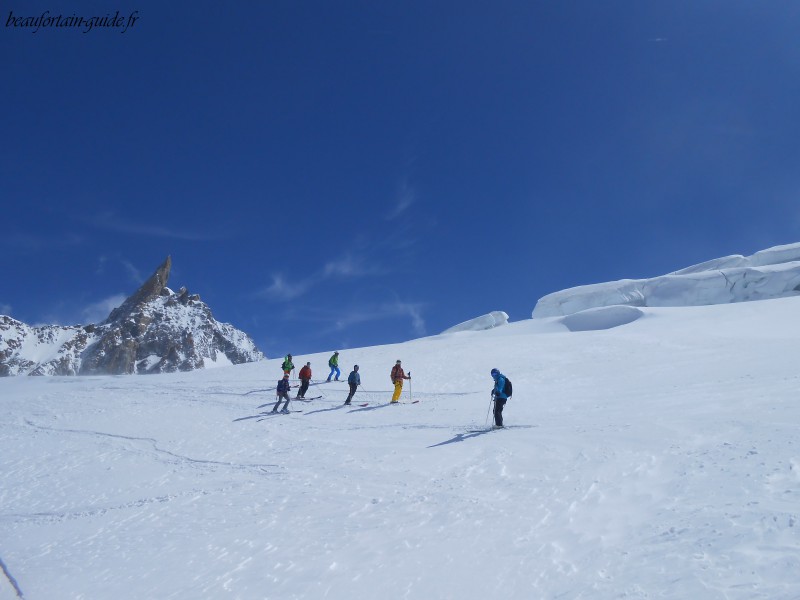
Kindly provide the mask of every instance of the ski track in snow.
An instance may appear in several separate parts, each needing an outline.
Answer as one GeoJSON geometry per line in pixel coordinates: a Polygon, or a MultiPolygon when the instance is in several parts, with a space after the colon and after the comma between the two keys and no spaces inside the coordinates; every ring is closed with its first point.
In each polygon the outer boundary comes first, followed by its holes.
{"type": "Polygon", "coordinates": [[[360,389],[352,402],[370,402],[363,410],[344,406],[346,383],[319,385],[324,397],[302,405],[305,411],[257,422],[258,408],[275,395],[265,388],[279,375],[278,360],[195,373],[137,377],[0,379],[0,547],[9,593],[28,598],[368,598],[654,598],[798,600],[800,592],[800,450],[796,436],[800,376],[795,375],[798,301],[791,299],[760,308],[756,305],[646,311],[644,318],[610,331],[529,334],[526,322],[486,332],[438,336],[395,346],[349,350],[347,360],[359,363],[368,390],[360,389]],[[504,413],[509,429],[484,432],[494,365],[512,377],[515,393],[504,413]],[[415,373],[411,395],[421,403],[384,406],[392,392],[380,389],[397,357],[415,373]]]}

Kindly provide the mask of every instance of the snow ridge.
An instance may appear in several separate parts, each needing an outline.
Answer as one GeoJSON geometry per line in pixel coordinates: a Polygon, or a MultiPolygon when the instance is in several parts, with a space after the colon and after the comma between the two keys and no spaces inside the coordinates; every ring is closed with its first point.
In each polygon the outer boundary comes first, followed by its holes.
{"type": "Polygon", "coordinates": [[[629,279],[576,287],[546,295],[538,301],[532,313],[532,318],[538,318],[568,315],[593,308],[621,305],[636,307],[667,307],[713,305],[796,296],[800,294],[800,242],[759,251],[750,257],[734,255],[708,261],[661,276],[647,279],[629,279]]]}
{"type": "Polygon", "coordinates": [[[465,331],[478,331],[490,329],[507,324],[509,320],[508,314],[502,311],[494,311],[484,315],[471,319],[449,328],[441,333],[451,333],[465,331]]]}

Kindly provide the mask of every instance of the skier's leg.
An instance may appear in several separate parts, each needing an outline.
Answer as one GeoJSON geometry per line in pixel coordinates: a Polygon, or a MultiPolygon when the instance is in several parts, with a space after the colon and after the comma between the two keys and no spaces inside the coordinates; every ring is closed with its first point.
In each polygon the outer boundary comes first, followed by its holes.
{"type": "Polygon", "coordinates": [[[345,402],[347,405],[351,404],[351,400],[353,397],[357,389],[357,384],[352,384],[351,382],[350,387],[350,392],[345,402]]]}
{"type": "Polygon", "coordinates": [[[506,400],[501,399],[497,399],[495,402],[495,409],[494,413],[495,419],[495,425],[499,427],[503,427],[503,420],[502,413],[506,400]]]}
{"type": "Polygon", "coordinates": [[[395,388],[394,393],[391,402],[398,402],[402,391],[403,384],[403,380],[399,379],[394,382],[395,388]]]}

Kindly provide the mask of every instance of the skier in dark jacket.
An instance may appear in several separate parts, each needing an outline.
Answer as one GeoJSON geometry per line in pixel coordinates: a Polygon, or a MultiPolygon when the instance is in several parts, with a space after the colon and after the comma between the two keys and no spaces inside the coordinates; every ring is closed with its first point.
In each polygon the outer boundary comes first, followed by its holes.
{"type": "Polygon", "coordinates": [[[359,367],[358,365],[355,365],[352,371],[348,377],[348,383],[350,388],[350,392],[344,404],[349,405],[351,404],[351,400],[356,392],[358,387],[361,383],[360,378],[360,374],[358,373],[359,367]]]}
{"type": "Polygon", "coordinates": [[[506,377],[497,369],[495,368],[491,370],[491,375],[495,382],[495,384],[492,390],[492,396],[495,404],[494,408],[495,428],[503,428],[503,421],[502,412],[508,397],[504,391],[506,381],[506,377]]]}
{"type": "Polygon", "coordinates": [[[273,413],[277,413],[281,400],[285,400],[285,403],[281,412],[285,414],[289,414],[288,406],[290,401],[289,394],[290,385],[289,382],[289,375],[287,372],[278,382],[276,390],[277,400],[271,412],[273,413]]]}

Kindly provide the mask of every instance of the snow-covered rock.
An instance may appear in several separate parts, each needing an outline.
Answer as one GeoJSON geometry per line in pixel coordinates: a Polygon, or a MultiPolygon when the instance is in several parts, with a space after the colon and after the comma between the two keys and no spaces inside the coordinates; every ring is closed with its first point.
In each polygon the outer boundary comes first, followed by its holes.
{"type": "Polygon", "coordinates": [[[24,374],[39,375],[53,374],[64,375],[74,375],[79,372],[81,363],[80,356],[82,350],[93,343],[95,339],[91,333],[92,327],[50,325],[39,327],[33,327],[7,316],[0,316],[0,376],[24,374]]]}
{"type": "Polygon", "coordinates": [[[504,311],[494,311],[487,314],[469,320],[449,328],[441,333],[451,333],[465,331],[478,331],[490,329],[507,324],[509,317],[504,311]]]}
{"type": "Polygon", "coordinates": [[[0,376],[19,375],[66,375],[154,373],[180,371],[257,361],[264,357],[249,336],[231,325],[217,322],[206,304],[183,288],[176,293],[166,287],[171,265],[169,257],[150,278],[103,322],[97,325],[32,327],[6,316],[0,316],[0,376]]]}
{"type": "Polygon", "coordinates": [[[532,314],[533,318],[569,315],[593,308],[620,305],[636,307],[664,307],[710,305],[776,298],[800,295],[800,242],[760,251],[749,257],[734,255],[708,261],[661,276],[648,279],[626,280],[575,287],[544,296],[537,303],[532,314]]]}

